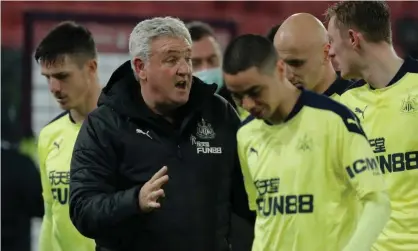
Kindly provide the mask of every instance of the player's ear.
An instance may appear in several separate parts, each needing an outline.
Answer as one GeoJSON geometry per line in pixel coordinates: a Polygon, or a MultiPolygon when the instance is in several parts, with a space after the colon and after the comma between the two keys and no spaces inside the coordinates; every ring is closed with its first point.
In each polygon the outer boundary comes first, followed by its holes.
{"type": "Polygon", "coordinates": [[[133,69],[135,73],[139,80],[146,80],[147,78],[147,73],[145,67],[145,62],[139,58],[137,57],[136,57],[132,59],[133,69]]]}
{"type": "Polygon", "coordinates": [[[97,61],[96,59],[92,59],[88,61],[87,62],[87,66],[89,74],[94,75],[96,74],[97,70],[97,61]]]}
{"type": "Polygon", "coordinates": [[[364,38],[363,37],[362,34],[351,29],[348,30],[349,41],[352,48],[356,49],[360,48],[360,39],[364,38]]]}
{"type": "Polygon", "coordinates": [[[286,66],[283,60],[279,59],[276,64],[276,66],[279,78],[281,79],[279,80],[283,80],[285,79],[287,75],[286,70],[286,66]]]}
{"type": "Polygon", "coordinates": [[[330,49],[330,45],[331,44],[327,43],[324,45],[323,54],[324,62],[327,63],[331,60],[330,56],[329,55],[330,49]]]}

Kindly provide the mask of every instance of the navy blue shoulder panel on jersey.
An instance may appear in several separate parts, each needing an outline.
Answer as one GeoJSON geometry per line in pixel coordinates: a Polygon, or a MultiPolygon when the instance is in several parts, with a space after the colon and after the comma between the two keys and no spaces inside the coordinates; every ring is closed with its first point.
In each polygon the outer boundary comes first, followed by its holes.
{"type": "Polygon", "coordinates": [[[253,120],[255,119],[255,117],[251,115],[250,114],[247,118],[242,121],[240,127],[242,127],[249,123],[253,120]]]}
{"type": "Polygon", "coordinates": [[[349,132],[356,133],[361,135],[367,138],[360,124],[358,117],[348,108],[342,104],[322,95],[317,94],[309,91],[304,91],[302,95],[303,102],[305,106],[307,106],[318,109],[325,110],[332,112],[338,115],[342,120],[345,126],[349,132]]]}
{"type": "Polygon", "coordinates": [[[353,81],[344,79],[337,75],[337,77],[336,79],[331,85],[323,94],[327,96],[333,96],[331,95],[336,94],[340,95],[346,91],[353,83],[353,81]]]}
{"type": "Polygon", "coordinates": [[[408,73],[418,73],[418,61],[415,59],[411,57],[407,57],[404,61],[404,62],[396,74],[393,78],[388,84],[387,86],[390,86],[396,83],[397,82],[408,73]]]}
{"type": "Polygon", "coordinates": [[[346,92],[346,91],[361,87],[367,84],[365,80],[361,79],[359,80],[358,80],[354,82],[349,86],[348,87],[344,92],[346,92]]]}
{"type": "Polygon", "coordinates": [[[46,125],[52,124],[54,122],[66,115],[69,114],[69,111],[65,111],[61,113],[50,121],[50,123],[49,121],[46,125]]]}

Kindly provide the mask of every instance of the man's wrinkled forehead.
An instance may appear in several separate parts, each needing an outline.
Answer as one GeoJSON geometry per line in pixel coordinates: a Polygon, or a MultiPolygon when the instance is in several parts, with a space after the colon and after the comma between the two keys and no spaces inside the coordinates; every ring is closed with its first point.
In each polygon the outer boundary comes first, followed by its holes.
{"type": "Polygon", "coordinates": [[[278,54],[280,60],[284,60],[285,61],[290,59],[293,60],[305,60],[310,55],[310,51],[308,48],[292,47],[287,48],[283,49],[280,49],[280,47],[276,47],[278,54]]]}
{"type": "Polygon", "coordinates": [[[159,54],[190,54],[191,52],[191,45],[186,39],[170,37],[163,37],[159,39],[155,39],[152,44],[151,51],[152,49],[152,54],[158,53],[159,54]]]}
{"type": "Polygon", "coordinates": [[[164,50],[161,51],[162,54],[169,55],[173,54],[190,55],[191,53],[191,48],[186,47],[184,48],[168,48],[164,50]]]}

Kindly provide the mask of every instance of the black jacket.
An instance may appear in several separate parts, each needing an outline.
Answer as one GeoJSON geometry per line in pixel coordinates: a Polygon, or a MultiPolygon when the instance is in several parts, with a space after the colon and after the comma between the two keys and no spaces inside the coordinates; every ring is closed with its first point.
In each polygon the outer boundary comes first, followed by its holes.
{"type": "Polygon", "coordinates": [[[71,165],[70,198],[70,218],[82,235],[95,239],[99,250],[133,251],[137,250],[156,251],[192,250],[207,251],[228,250],[231,205],[239,215],[251,219],[252,215],[249,211],[241,173],[236,155],[236,134],[239,124],[239,120],[235,111],[225,100],[215,94],[216,86],[207,85],[194,77],[189,102],[179,109],[178,123],[171,124],[148,109],[140,94],[138,82],[134,79],[129,60],[115,71],[100,97],[97,109],[91,113],[83,124],[75,144],[71,165]],[[141,187],[150,177],[166,164],[168,168],[169,181],[163,188],[166,195],[161,208],[150,213],[140,213],[138,194],[141,187]]]}
{"type": "Polygon", "coordinates": [[[1,217],[1,228],[2,232],[1,241],[1,250],[8,251],[31,251],[31,218],[36,217],[42,217],[44,213],[41,182],[40,175],[33,161],[28,157],[22,154],[15,147],[7,147],[11,144],[2,141],[1,152],[1,167],[2,165],[1,182],[2,196],[1,200],[2,204],[1,217]]]}

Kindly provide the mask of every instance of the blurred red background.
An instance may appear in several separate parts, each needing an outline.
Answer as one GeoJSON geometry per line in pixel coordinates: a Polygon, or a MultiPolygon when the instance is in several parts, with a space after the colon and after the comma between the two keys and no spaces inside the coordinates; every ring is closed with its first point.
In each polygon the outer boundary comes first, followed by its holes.
{"type": "MultiPolygon", "coordinates": [[[[334,2],[326,1],[317,2],[311,1],[275,2],[269,1],[250,1],[232,2],[218,1],[194,2],[190,1],[176,2],[88,2],[81,1],[63,2],[47,2],[23,1],[21,2],[2,2],[1,15],[2,13],[2,45],[10,47],[21,47],[23,39],[23,13],[28,11],[59,12],[93,14],[118,15],[135,16],[142,17],[171,15],[184,19],[218,19],[237,22],[238,33],[259,33],[263,34],[267,31],[269,27],[280,22],[288,16],[294,13],[301,12],[308,12],[313,14],[322,19],[322,14],[327,7],[334,2]]],[[[393,21],[405,16],[418,17],[418,2],[408,1],[389,2],[392,13],[393,21]]]]}

